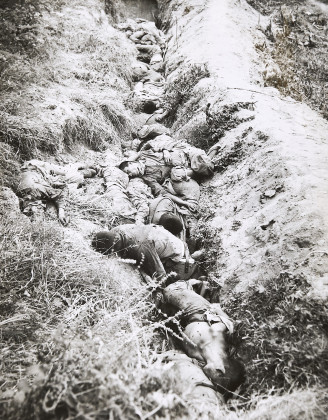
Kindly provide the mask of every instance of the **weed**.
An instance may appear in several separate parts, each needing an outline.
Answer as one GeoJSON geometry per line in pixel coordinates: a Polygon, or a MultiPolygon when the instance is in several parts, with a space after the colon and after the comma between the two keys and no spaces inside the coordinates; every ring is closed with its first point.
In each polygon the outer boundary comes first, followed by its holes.
{"type": "Polygon", "coordinates": [[[206,115],[206,120],[210,130],[212,137],[213,144],[225,135],[226,132],[235,128],[242,123],[254,119],[254,116],[244,117],[242,118],[235,114],[243,109],[253,110],[254,103],[248,102],[238,102],[230,104],[222,105],[217,108],[211,109],[208,105],[206,115]]]}
{"type": "Polygon", "coordinates": [[[237,319],[242,320],[242,324],[239,333],[242,338],[241,350],[244,358],[250,361],[248,372],[248,381],[245,391],[248,395],[253,391],[259,392],[268,391],[274,387],[287,391],[296,387],[318,385],[327,386],[327,378],[325,374],[328,367],[328,355],[327,351],[328,333],[328,306],[308,297],[307,293],[310,287],[305,278],[294,276],[286,272],[269,284],[252,288],[247,294],[247,296],[231,292],[226,300],[226,310],[237,319]]]}
{"type": "Polygon", "coordinates": [[[327,64],[327,41],[326,37],[327,17],[315,4],[307,4],[303,1],[286,1],[281,0],[260,2],[251,0],[248,2],[262,12],[272,13],[271,24],[265,33],[271,42],[268,46],[269,53],[279,68],[279,77],[273,74],[264,82],[279,89],[284,95],[292,97],[297,100],[305,102],[318,111],[327,119],[328,114],[327,103],[327,88],[326,83],[328,71],[327,64]],[[272,24],[276,26],[272,32],[272,24]]]}
{"type": "Polygon", "coordinates": [[[18,183],[19,175],[20,173],[19,164],[17,160],[17,156],[14,151],[12,147],[8,144],[0,143],[0,169],[1,185],[16,190],[18,183]]]}
{"type": "Polygon", "coordinates": [[[180,69],[179,75],[167,86],[163,100],[166,108],[169,112],[167,118],[167,122],[172,125],[176,118],[176,114],[179,108],[184,104],[191,99],[191,96],[194,88],[200,80],[210,75],[206,65],[200,65],[194,64],[186,68],[180,69]]]}
{"type": "Polygon", "coordinates": [[[16,153],[23,159],[29,159],[35,157],[38,153],[39,150],[53,154],[58,150],[59,146],[58,132],[56,133],[51,127],[41,126],[38,124],[33,125],[33,122],[26,118],[21,118],[2,114],[0,117],[0,141],[11,146],[16,153]]]}
{"type": "MultiPolygon", "coordinates": [[[[275,10],[282,5],[286,4],[286,0],[264,0],[266,1],[260,0],[247,0],[248,3],[257,10],[261,13],[265,15],[269,15],[275,10]]],[[[293,5],[300,5],[306,1],[307,0],[288,0],[288,5],[292,6],[293,5]]]]}
{"type": "Polygon", "coordinates": [[[123,19],[124,14],[121,10],[125,7],[121,0],[105,0],[105,11],[113,20],[113,21],[117,23],[122,17],[123,19]]]}
{"type": "Polygon", "coordinates": [[[213,161],[215,166],[215,170],[218,172],[222,172],[227,169],[230,165],[234,165],[235,164],[241,160],[245,154],[244,145],[243,141],[239,138],[234,144],[232,148],[228,152],[220,151],[218,153],[214,158],[213,161]]]}
{"type": "Polygon", "coordinates": [[[204,271],[210,275],[210,277],[214,277],[218,276],[220,265],[221,242],[220,229],[215,227],[211,224],[211,220],[216,213],[216,209],[212,195],[211,188],[203,188],[200,202],[199,205],[199,213],[201,217],[198,222],[193,234],[200,248],[204,248],[206,257],[200,264],[204,271]]]}

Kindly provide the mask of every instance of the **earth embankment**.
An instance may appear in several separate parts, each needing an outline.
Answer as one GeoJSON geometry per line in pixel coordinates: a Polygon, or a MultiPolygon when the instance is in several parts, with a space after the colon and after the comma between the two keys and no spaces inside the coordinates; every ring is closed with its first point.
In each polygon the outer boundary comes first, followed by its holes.
{"type": "MultiPolygon", "coordinates": [[[[178,136],[194,144],[209,148],[218,141],[219,147],[216,165],[218,172],[211,181],[204,184],[202,192],[202,220],[207,227],[215,231],[206,237],[212,268],[213,279],[221,288],[221,298],[232,317],[239,319],[243,333],[242,352],[249,365],[251,388],[258,389],[256,382],[262,382],[262,387],[281,386],[288,390],[289,384],[316,384],[322,366],[326,366],[327,337],[322,316],[326,311],[327,287],[327,192],[327,121],[317,112],[291,97],[282,95],[278,89],[267,85],[268,72],[276,73],[275,62],[265,49],[270,42],[259,24],[265,18],[246,3],[232,0],[203,2],[195,1],[163,3],[163,23],[168,29],[167,71],[168,81],[168,109],[172,111],[172,127],[178,136]],[[182,92],[179,96],[171,94],[177,87],[182,92]],[[305,362],[309,371],[303,370],[305,362]]],[[[308,16],[315,12],[308,9],[308,16]]]]}

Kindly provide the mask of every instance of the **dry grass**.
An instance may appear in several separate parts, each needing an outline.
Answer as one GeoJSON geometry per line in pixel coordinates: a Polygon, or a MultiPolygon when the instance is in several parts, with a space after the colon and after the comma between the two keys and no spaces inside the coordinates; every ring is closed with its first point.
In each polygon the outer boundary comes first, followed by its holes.
{"type": "Polygon", "coordinates": [[[248,374],[247,393],[268,391],[273,388],[282,389],[286,392],[299,387],[319,385],[317,386],[328,386],[326,373],[328,366],[327,339],[328,307],[326,303],[308,297],[310,286],[305,278],[296,277],[287,272],[281,274],[279,278],[267,285],[263,279],[263,284],[250,289],[247,295],[232,293],[226,298],[226,308],[240,323],[237,334],[241,345],[240,350],[244,359],[249,365],[248,374]]]}
{"type": "MultiPolygon", "coordinates": [[[[261,13],[265,15],[269,15],[270,14],[279,7],[287,3],[286,2],[285,0],[264,0],[266,1],[260,0],[247,0],[248,3],[253,7],[257,9],[261,13]]],[[[306,0],[288,0],[288,5],[299,5],[304,4],[306,0]]]]}
{"type": "MultiPolygon", "coordinates": [[[[195,64],[191,66],[180,66],[178,74],[167,84],[164,97],[165,108],[169,111],[167,118],[167,123],[172,125],[174,121],[181,117],[181,107],[188,102],[191,107],[195,106],[195,104],[190,102],[196,85],[202,79],[208,77],[210,75],[206,65],[197,65],[195,64]]],[[[198,101],[196,99],[196,106],[198,101]]]]}
{"type": "Polygon", "coordinates": [[[168,347],[160,330],[166,330],[165,324],[156,315],[149,288],[141,284],[139,278],[130,270],[125,271],[110,259],[93,252],[86,241],[76,231],[64,229],[53,223],[28,224],[23,220],[13,225],[9,219],[2,227],[1,257],[2,298],[1,305],[0,336],[1,346],[6,358],[2,360],[1,395],[2,418],[11,419],[78,418],[145,418],[154,410],[160,415],[185,415],[189,418],[187,406],[175,391],[170,379],[158,381],[164,371],[159,362],[154,365],[159,353],[168,347]]]}
{"type": "Polygon", "coordinates": [[[312,388],[290,392],[280,396],[276,395],[259,396],[254,396],[251,402],[251,409],[245,412],[240,409],[236,412],[240,415],[238,417],[244,420],[296,420],[300,419],[305,420],[317,420],[326,418],[328,408],[327,403],[326,390],[323,389],[312,388]]]}
{"type": "Polygon", "coordinates": [[[0,80],[0,141],[11,145],[22,159],[38,156],[39,151],[53,154],[77,141],[82,142],[97,150],[101,150],[111,143],[117,143],[123,138],[130,138],[133,123],[130,114],[125,110],[123,102],[129,91],[132,80],[130,68],[135,52],[124,36],[110,26],[100,3],[75,1],[71,2],[51,2],[31,1],[22,6],[18,5],[10,9],[0,10],[1,18],[5,20],[6,28],[0,39],[0,65],[2,70],[0,80]]]}

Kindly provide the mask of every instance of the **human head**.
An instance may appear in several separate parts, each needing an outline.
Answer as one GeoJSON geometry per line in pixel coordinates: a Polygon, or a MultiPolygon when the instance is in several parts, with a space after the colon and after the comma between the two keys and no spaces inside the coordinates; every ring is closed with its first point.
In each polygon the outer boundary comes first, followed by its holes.
{"type": "Polygon", "coordinates": [[[144,102],[143,107],[143,111],[147,114],[152,114],[156,111],[157,107],[156,103],[154,101],[148,100],[144,102]]]}
{"type": "Polygon", "coordinates": [[[163,226],[163,227],[174,235],[175,235],[179,234],[182,230],[183,229],[183,225],[179,217],[171,213],[164,213],[160,218],[158,223],[163,226]]]}
{"type": "Polygon", "coordinates": [[[231,393],[235,391],[246,379],[246,372],[244,364],[240,360],[234,359],[228,359],[224,365],[225,373],[219,372],[215,378],[211,376],[211,379],[216,386],[218,391],[223,394],[226,400],[230,398],[232,395],[231,393]]]}
{"type": "Polygon", "coordinates": [[[102,231],[95,234],[92,241],[92,247],[97,251],[105,255],[109,254],[115,250],[116,251],[120,249],[120,238],[117,234],[117,233],[109,231],[102,231]]]}
{"type": "Polygon", "coordinates": [[[142,167],[141,162],[135,161],[124,161],[119,165],[119,169],[126,173],[129,177],[135,177],[141,175],[142,167]]]}

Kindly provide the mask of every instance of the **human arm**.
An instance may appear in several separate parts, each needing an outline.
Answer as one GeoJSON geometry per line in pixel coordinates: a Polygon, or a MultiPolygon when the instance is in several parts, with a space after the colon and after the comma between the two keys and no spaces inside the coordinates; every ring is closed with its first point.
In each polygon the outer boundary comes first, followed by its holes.
{"type": "Polygon", "coordinates": [[[59,221],[65,226],[67,226],[70,220],[70,218],[66,215],[65,208],[65,199],[62,193],[59,197],[54,200],[55,205],[57,209],[58,217],[59,221]]]}
{"type": "Polygon", "coordinates": [[[150,187],[152,192],[155,197],[164,192],[165,192],[165,190],[162,185],[165,179],[169,176],[170,172],[171,169],[165,166],[157,165],[155,166],[146,167],[146,169],[145,173],[142,177],[142,178],[146,185],[150,187]]]}
{"type": "Polygon", "coordinates": [[[217,154],[219,149],[221,148],[219,144],[216,144],[210,148],[207,154],[211,159],[217,154]]]}
{"type": "Polygon", "coordinates": [[[142,178],[146,185],[147,185],[151,188],[152,194],[156,197],[164,191],[165,191],[162,185],[158,182],[152,177],[146,176],[142,177],[142,178]]]}
{"type": "Polygon", "coordinates": [[[175,195],[174,195],[170,193],[165,190],[166,191],[162,192],[162,195],[169,198],[175,203],[179,205],[188,207],[188,202],[184,200],[183,200],[175,195]]]}
{"type": "Polygon", "coordinates": [[[180,198],[172,194],[165,191],[166,192],[162,192],[162,195],[169,198],[175,203],[181,206],[185,206],[186,207],[190,210],[192,211],[196,211],[197,207],[194,203],[190,203],[187,201],[183,200],[180,198]]]}
{"type": "Polygon", "coordinates": [[[130,181],[127,190],[127,194],[132,204],[137,211],[135,218],[136,224],[144,224],[146,219],[149,214],[149,201],[152,197],[149,187],[139,178],[135,178],[130,181]]]}

